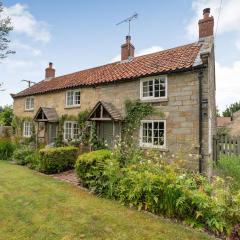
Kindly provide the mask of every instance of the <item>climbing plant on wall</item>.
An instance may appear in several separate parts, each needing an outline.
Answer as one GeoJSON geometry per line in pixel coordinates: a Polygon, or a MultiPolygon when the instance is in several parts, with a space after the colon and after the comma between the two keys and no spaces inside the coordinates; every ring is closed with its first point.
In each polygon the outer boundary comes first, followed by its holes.
{"type": "Polygon", "coordinates": [[[32,133],[30,138],[25,138],[23,143],[27,144],[31,143],[35,144],[36,142],[36,125],[32,118],[30,117],[20,117],[15,115],[13,118],[12,123],[13,132],[16,140],[23,139],[23,128],[24,122],[30,122],[32,123],[32,127],[31,131],[32,133]]]}
{"type": "Polygon", "coordinates": [[[88,121],[87,121],[89,113],[90,112],[86,110],[81,112],[76,116],[77,115],[70,115],[66,114],[62,115],[59,119],[59,127],[56,142],[55,140],[55,144],[56,146],[60,146],[64,145],[63,138],[64,126],[64,122],[67,121],[74,121],[78,122],[80,131],[79,130],[79,135],[78,139],[70,141],[69,144],[78,145],[81,143],[88,143],[90,136],[90,125],[88,121]]]}
{"type": "Polygon", "coordinates": [[[157,112],[150,103],[145,103],[138,101],[133,101],[127,100],[125,103],[126,115],[123,123],[122,136],[121,140],[118,142],[114,150],[115,157],[119,160],[120,164],[124,166],[131,162],[131,163],[136,162],[140,159],[142,155],[142,151],[139,147],[135,137],[134,136],[134,135],[139,128],[142,120],[146,117],[153,114],[156,115],[163,117],[163,115],[161,112],[157,112]]]}

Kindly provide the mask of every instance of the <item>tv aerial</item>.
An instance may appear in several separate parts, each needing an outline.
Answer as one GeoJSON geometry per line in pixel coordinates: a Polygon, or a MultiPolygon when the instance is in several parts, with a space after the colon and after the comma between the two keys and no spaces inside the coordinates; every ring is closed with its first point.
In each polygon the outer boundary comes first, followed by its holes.
{"type": "Polygon", "coordinates": [[[123,20],[116,24],[117,25],[119,25],[126,22],[128,23],[128,34],[130,37],[131,25],[131,21],[135,19],[137,19],[138,15],[138,13],[134,13],[133,15],[123,20]]]}
{"type": "Polygon", "coordinates": [[[24,79],[21,81],[26,82],[28,83],[28,87],[31,87],[31,84],[35,84],[37,83],[30,80],[26,80],[24,79]]]}

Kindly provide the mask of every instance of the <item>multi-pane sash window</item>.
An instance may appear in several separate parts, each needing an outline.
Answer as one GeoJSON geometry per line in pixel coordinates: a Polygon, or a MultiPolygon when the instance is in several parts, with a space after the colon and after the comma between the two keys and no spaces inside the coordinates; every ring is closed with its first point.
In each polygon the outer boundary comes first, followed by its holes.
{"type": "Polygon", "coordinates": [[[27,97],[25,101],[25,110],[33,110],[34,108],[34,97],[27,97]]]}
{"type": "Polygon", "coordinates": [[[142,80],[141,83],[141,98],[142,100],[147,99],[145,100],[157,99],[166,98],[167,96],[167,77],[165,76],[157,76],[159,77],[154,77],[142,80]]]}
{"type": "Polygon", "coordinates": [[[166,143],[166,121],[164,120],[144,120],[141,125],[140,134],[141,145],[147,147],[165,147],[166,143]]]}
{"type": "Polygon", "coordinates": [[[32,133],[32,131],[33,123],[31,122],[24,122],[23,129],[23,136],[26,137],[31,137],[32,133]]]}
{"type": "Polygon", "coordinates": [[[70,90],[72,91],[67,91],[66,94],[66,106],[80,106],[80,90],[70,90]]]}
{"type": "Polygon", "coordinates": [[[74,140],[79,138],[79,126],[78,122],[72,121],[66,121],[64,124],[64,139],[67,140],[74,140]]]}

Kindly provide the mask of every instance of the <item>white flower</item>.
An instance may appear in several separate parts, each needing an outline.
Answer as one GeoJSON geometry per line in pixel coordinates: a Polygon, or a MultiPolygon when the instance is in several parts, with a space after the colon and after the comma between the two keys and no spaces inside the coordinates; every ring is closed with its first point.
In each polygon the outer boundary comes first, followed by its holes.
{"type": "Polygon", "coordinates": [[[151,162],[151,160],[148,160],[149,165],[151,162]]]}

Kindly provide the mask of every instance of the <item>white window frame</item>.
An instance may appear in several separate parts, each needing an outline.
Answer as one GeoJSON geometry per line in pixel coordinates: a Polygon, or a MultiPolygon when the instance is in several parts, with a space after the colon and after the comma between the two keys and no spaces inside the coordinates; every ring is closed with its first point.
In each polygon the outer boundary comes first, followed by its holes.
{"type": "Polygon", "coordinates": [[[23,126],[23,137],[29,138],[33,135],[32,134],[33,123],[28,121],[24,121],[23,126]]]}
{"type": "Polygon", "coordinates": [[[66,107],[79,107],[81,103],[81,92],[78,88],[77,90],[68,90],[65,95],[65,103],[66,107]],[[69,93],[73,93],[73,104],[69,104],[68,101],[68,95],[69,93]],[[80,102],[78,103],[75,102],[76,93],[78,93],[79,91],[80,97],[80,102]]]}
{"type": "Polygon", "coordinates": [[[153,76],[145,78],[140,79],[140,100],[141,100],[145,101],[144,100],[148,101],[148,100],[152,101],[157,100],[157,101],[166,100],[168,97],[168,80],[167,75],[160,75],[158,76],[153,76]],[[158,77],[160,82],[160,78],[165,78],[165,96],[154,97],[155,89],[155,84],[153,84],[153,96],[149,96],[145,97],[143,95],[143,83],[146,82],[150,81],[154,81],[158,77]]]}
{"type": "Polygon", "coordinates": [[[27,111],[34,110],[34,97],[32,96],[28,97],[26,97],[25,102],[25,110],[27,111]],[[27,103],[27,102],[29,99],[29,107],[27,103]]]}
{"type": "Polygon", "coordinates": [[[140,146],[142,147],[151,148],[166,149],[166,120],[143,120],[141,121],[140,132],[140,146]],[[152,132],[152,143],[147,143],[143,142],[143,123],[152,123],[153,126],[154,124],[154,122],[163,122],[164,124],[164,144],[162,145],[154,145],[153,142],[154,135],[152,132]]]}
{"type": "Polygon", "coordinates": [[[79,131],[78,136],[80,132],[80,128],[79,125],[77,121],[65,121],[64,124],[64,134],[63,132],[64,137],[64,141],[68,141],[70,139],[68,138],[66,138],[66,126],[67,124],[71,124],[71,127],[68,129],[70,129],[70,133],[71,137],[70,137],[71,140],[75,140],[79,138],[74,138],[74,124],[77,124],[78,126],[78,133],[79,131]]]}

